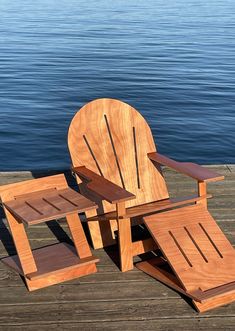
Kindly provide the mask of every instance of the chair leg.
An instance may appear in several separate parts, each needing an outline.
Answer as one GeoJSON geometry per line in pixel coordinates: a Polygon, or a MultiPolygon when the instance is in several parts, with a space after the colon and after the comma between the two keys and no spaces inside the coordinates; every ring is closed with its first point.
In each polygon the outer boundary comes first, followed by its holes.
{"type": "MultiPolygon", "coordinates": [[[[200,181],[198,181],[198,195],[201,196],[206,195],[207,193],[207,186],[206,182],[200,181]]],[[[197,202],[199,204],[203,204],[207,209],[207,200],[206,198],[202,200],[197,202]]]]}
{"type": "Polygon", "coordinates": [[[133,257],[132,248],[131,227],[131,223],[129,218],[125,218],[127,219],[119,219],[118,222],[118,233],[119,247],[120,263],[121,271],[124,272],[133,269],[133,257]]]}
{"type": "Polygon", "coordinates": [[[23,223],[17,221],[13,215],[7,210],[5,208],[5,212],[11,232],[16,249],[23,272],[25,275],[29,273],[36,272],[37,268],[35,262],[30,246],[25,230],[23,223]]]}
{"type": "Polygon", "coordinates": [[[114,237],[114,231],[117,229],[116,220],[112,220],[108,221],[94,221],[88,222],[88,226],[92,242],[93,248],[97,249],[112,245],[116,243],[116,241],[114,237]]]}
{"type": "Polygon", "coordinates": [[[78,213],[73,213],[75,214],[68,214],[66,217],[67,221],[76,249],[78,255],[81,259],[90,256],[92,256],[91,251],[86,238],[80,219],[78,213]]]}

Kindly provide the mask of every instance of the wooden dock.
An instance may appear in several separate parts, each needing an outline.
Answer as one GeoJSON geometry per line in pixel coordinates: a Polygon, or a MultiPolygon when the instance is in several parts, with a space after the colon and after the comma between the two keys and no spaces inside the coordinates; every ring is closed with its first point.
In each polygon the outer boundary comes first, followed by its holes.
{"type": "MultiPolygon", "coordinates": [[[[29,293],[20,277],[0,263],[0,330],[94,330],[108,331],[113,330],[155,330],[173,331],[182,330],[186,331],[201,330],[235,330],[235,303],[199,315],[180,295],[136,269],[122,274],[116,264],[116,246],[105,250],[101,249],[93,253],[101,259],[98,265],[98,273],[79,279],[29,293]]],[[[235,245],[235,165],[208,166],[226,177],[225,181],[208,184],[208,192],[214,196],[209,202],[209,209],[212,214],[232,244],[235,245]]],[[[40,247],[60,241],[70,241],[66,224],[61,222],[52,221],[46,224],[41,224],[30,227],[27,230],[32,248],[40,247]]],[[[196,192],[196,181],[164,168],[165,176],[171,196],[186,196],[196,192]]],[[[0,257],[15,254],[15,249],[1,208],[0,233],[0,257]]],[[[0,185],[48,175],[52,173],[10,172],[8,173],[0,173],[0,185]]],[[[71,175],[67,174],[70,185],[75,185],[71,175]]]]}

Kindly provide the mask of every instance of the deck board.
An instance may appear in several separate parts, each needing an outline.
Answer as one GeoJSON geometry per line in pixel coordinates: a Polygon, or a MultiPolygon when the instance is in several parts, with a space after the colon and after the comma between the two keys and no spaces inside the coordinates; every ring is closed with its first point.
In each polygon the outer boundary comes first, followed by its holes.
{"type": "MultiPolygon", "coordinates": [[[[126,273],[121,273],[113,261],[116,249],[112,248],[107,251],[98,249],[95,254],[100,260],[98,267],[98,273],[30,293],[27,290],[24,284],[19,276],[0,263],[0,330],[7,330],[100,330],[105,331],[116,330],[183,330],[206,330],[210,331],[225,330],[234,330],[235,320],[235,303],[198,315],[193,309],[179,294],[163,285],[136,269],[126,273]]],[[[209,192],[214,196],[209,201],[209,209],[230,241],[235,247],[235,165],[230,165],[208,166],[225,177],[225,181],[217,183],[208,184],[209,192]]],[[[31,246],[35,248],[54,243],[60,240],[69,240],[69,232],[66,224],[62,221],[59,228],[56,222],[48,223],[49,227],[45,224],[40,224],[27,228],[31,246]]],[[[164,170],[169,190],[172,195],[190,195],[196,191],[196,182],[171,170],[164,170]]],[[[9,234],[4,216],[1,210],[0,215],[0,258],[15,253],[13,243],[9,234]]],[[[7,173],[0,173],[0,185],[50,174],[23,172],[7,173]]],[[[68,177],[71,186],[76,186],[72,178],[68,177]]]]}

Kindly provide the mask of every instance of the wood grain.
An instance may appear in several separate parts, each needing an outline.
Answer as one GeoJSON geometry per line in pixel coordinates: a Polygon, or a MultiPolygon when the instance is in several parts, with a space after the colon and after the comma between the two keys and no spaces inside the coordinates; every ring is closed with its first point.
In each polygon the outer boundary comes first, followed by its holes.
{"type": "MultiPolygon", "coordinates": [[[[73,269],[59,271],[56,273],[54,273],[39,279],[33,279],[31,280],[27,278],[25,280],[27,287],[30,292],[33,291],[64,282],[74,279],[86,276],[97,272],[96,263],[92,263],[90,264],[83,265],[79,265],[75,268],[71,268],[73,269]]],[[[92,261],[95,262],[97,261],[92,261]]]]}
{"type": "MultiPolygon", "coordinates": [[[[111,99],[99,99],[86,104],[74,117],[70,125],[68,137],[68,144],[72,161],[74,167],[84,166],[108,180],[134,194],[136,198],[127,202],[127,207],[133,206],[162,199],[168,198],[168,194],[165,182],[160,169],[156,170],[156,168],[148,158],[147,153],[156,151],[156,147],[154,143],[151,131],[148,125],[142,116],[133,108],[127,104],[117,100],[111,99]],[[136,156],[138,161],[138,169],[140,188],[138,186],[136,163],[136,156]],[[136,150],[134,141],[133,128],[135,128],[135,132],[136,150]],[[88,147],[87,142],[89,143],[92,153],[88,147]]],[[[103,201],[103,206],[104,212],[115,210],[115,206],[103,201]]],[[[82,182],[78,177],[78,182],[82,182]]]]}
{"type": "Polygon", "coordinates": [[[163,268],[160,267],[165,266],[168,264],[161,257],[157,257],[146,261],[140,262],[135,265],[139,270],[141,270],[149,275],[154,278],[158,280],[166,285],[183,294],[186,295],[192,299],[194,299],[194,296],[190,293],[186,293],[186,292],[182,287],[181,283],[178,280],[176,276],[163,268]]]}
{"type": "Polygon", "coordinates": [[[131,230],[131,226],[130,219],[126,218],[128,219],[119,219],[118,222],[118,239],[119,247],[120,265],[121,271],[124,272],[133,269],[133,258],[132,245],[131,230]]]}
{"type": "Polygon", "coordinates": [[[193,300],[193,303],[196,308],[198,312],[202,313],[207,311],[218,307],[224,305],[231,303],[235,301],[235,293],[228,293],[230,294],[225,293],[225,294],[215,298],[208,299],[208,300],[201,303],[197,301],[193,300]]]}
{"type": "MultiPolygon", "coordinates": [[[[99,99],[91,102],[84,106],[74,117],[69,127],[68,140],[68,144],[74,169],[80,169],[79,176],[75,175],[79,184],[80,192],[90,197],[87,191],[98,194],[100,201],[95,200],[99,207],[97,214],[100,215],[111,211],[115,211],[115,203],[123,201],[126,201],[126,207],[136,206],[150,202],[165,199],[169,197],[166,185],[160,167],[158,170],[147,157],[147,153],[156,151],[156,149],[150,128],[142,116],[133,108],[127,104],[117,100],[111,99],[99,99]],[[93,179],[84,185],[84,181],[88,180],[93,179]]],[[[89,224],[90,233],[94,247],[98,248],[105,244],[114,244],[113,233],[115,226],[113,221],[107,221],[104,226],[97,220],[96,224],[89,224]]],[[[126,221],[118,225],[118,231],[124,233],[128,231],[126,235],[128,239],[122,239],[119,232],[119,241],[121,260],[125,260],[124,252],[128,255],[126,259],[129,259],[132,251],[129,226],[131,221],[127,219],[126,221]],[[129,247],[123,247],[124,243],[128,241],[129,247]]],[[[132,262],[121,262],[123,270],[128,270],[132,262]]],[[[89,211],[85,213],[87,217],[94,216],[89,211]]]]}
{"type": "Polygon", "coordinates": [[[133,256],[132,245],[131,226],[131,222],[129,218],[121,219],[119,217],[125,215],[126,211],[125,210],[125,204],[126,203],[122,202],[116,205],[117,212],[118,234],[119,251],[120,259],[120,263],[121,271],[125,272],[126,271],[133,269],[133,256]]]}
{"type": "Polygon", "coordinates": [[[96,208],[96,204],[69,188],[65,179],[64,175],[59,175],[13,184],[7,185],[0,188],[1,198],[5,212],[12,234],[18,255],[12,257],[8,257],[2,260],[7,265],[24,276],[29,291],[74,278],[76,276],[96,271],[95,263],[99,261],[92,257],[80,220],[77,213],[90,209],[96,208]],[[74,253],[74,248],[62,243],[55,246],[50,246],[39,249],[32,252],[29,243],[22,221],[28,225],[39,223],[66,216],[76,249],[77,254],[74,253]],[[32,194],[29,192],[32,187],[32,194]],[[86,266],[91,263],[93,266],[86,266]]]}
{"type": "Polygon", "coordinates": [[[132,255],[135,256],[146,253],[147,252],[156,250],[158,247],[157,245],[152,238],[146,238],[148,239],[139,240],[132,243],[132,255]]]}
{"type": "Polygon", "coordinates": [[[148,153],[148,156],[150,160],[159,164],[168,166],[175,170],[191,177],[199,181],[209,182],[223,180],[225,176],[222,176],[214,172],[199,165],[194,163],[184,162],[178,162],[158,153],[154,152],[152,153],[148,153]]]}
{"type": "MultiPolygon", "coordinates": [[[[207,183],[204,181],[198,181],[198,196],[202,197],[206,195],[207,195],[207,183]]],[[[203,200],[199,202],[199,201],[196,203],[200,203],[204,205],[204,207],[208,208],[207,207],[207,200],[206,198],[204,199],[203,200]]]]}
{"type": "MultiPolygon", "coordinates": [[[[200,202],[212,197],[210,194],[205,195],[199,196],[195,195],[184,197],[175,198],[158,201],[142,205],[132,207],[124,209],[126,210],[125,217],[131,218],[139,216],[143,216],[142,217],[155,213],[159,211],[163,211],[172,208],[182,206],[193,203],[194,202],[200,202]]],[[[89,223],[97,221],[104,221],[116,218],[116,211],[100,215],[97,215],[87,218],[87,220],[89,223]]],[[[121,219],[125,216],[120,216],[121,219]]]]}
{"type": "Polygon", "coordinates": [[[29,194],[19,196],[21,197],[19,199],[16,195],[16,200],[6,201],[3,203],[5,208],[9,210],[17,219],[29,225],[37,224],[43,222],[55,219],[64,217],[68,214],[76,212],[78,213],[88,210],[97,208],[96,204],[70,188],[66,188],[58,190],[56,189],[50,191],[48,190],[43,190],[36,193],[31,198],[29,194]]]}
{"type": "Polygon", "coordinates": [[[147,214],[201,200],[206,204],[206,194],[192,201],[170,201],[167,187],[159,164],[166,164],[182,172],[200,180],[211,181],[222,179],[223,177],[197,165],[177,162],[157,154],[156,149],[150,128],[142,116],[133,108],[127,104],[113,99],[98,99],[87,104],[78,111],[70,124],[68,136],[68,144],[72,161],[73,167],[81,193],[90,198],[95,195],[94,200],[99,207],[96,215],[92,212],[86,212],[92,241],[95,248],[99,248],[106,243],[112,245],[114,241],[113,228],[113,221],[117,216],[120,256],[122,270],[128,270],[131,263],[127,262],[130,258],[132,250],[132,245],[130,231],[130,217],[143,216],[147,214]],[[122,201],[126,201],[125,209],[126,213],[118,216],[115,204],[122,201]],[[125,220],[122,225],[119,221],[120,217],[125,220]],[[103,226],[101,220],[106,222],[103,226]],[[122,234],[126,238],[121,238],[122,234]]]}
{"type": "Polygon", "coordinates": [[[106,222],[101,221],[89,222],[88,221],[88,226],[92,242],[93,247],[94,249],[98,249],[104,247],[113,245],[117,242],[116,241],[114,233],[117,229],[117,225],[116,216],[115,219],[111,220],[110,219],[106,222]]]}
{"type": "Polygon", "coordinates": [[[100,260],[96,258],[91,256],[83,258],[79,258],[74,247],[66,243],[60,243],[40,248],[32,251],[34,258],[38,268],[36,272],[32,272],[25,275],[20,265],[18,256],[17,255],[9,257],[2,259],[2,262],[7,265],[18,273],[30,280],[35,280],[60,273],[60,272],[73,269],[79,266],[82,266],[98,262],[100,260]]]}
{"type": "Polygon", "coordinates": [[[25,229],[23,224],[18,222],[12,214],[7,210],[5,210],[5,214],[7,218],[10,229],[15,246],[24,275],[25,274],[36,271],[37,267],[33,257],[29,241],[26,234],[25,229]]]}
{"type": "Polygon", "coordinates": [[[86,185],[88,189],[99,196],[100,198],[105,200],[112,204],[133,199],[135,199],[135,195],[127,191],[121,187],[115,184],[85,167],[76,167],[71,170],[81,178],[88,182],[87,183],[86,185]]]}
{"type": "Polygon", "coordinates": [[[204,312],[225,304],[233,302],[235,299],[235,285],[229,284],[224,286],[219,289],[221,290],[214,289],[205,292],[199,291],[189,292],[185,291],[177,278],[172,271],[167,270],[167,263],[162,257],[157,257],[152,259],[145,261],[137,263],[136,267],[156,279],[177,291],[192,299],[194,305],[199,312],[204,312]]]}
{"type": "Polygon", "coordinates": [[[191,292],[199,288],[204,291],[235,281],[235,263],[231,263],[235,258],[235,251],[209,213],[204,206],[199,204],[159,214],[145,217],[144,221],[151,234],[167,259],[169,263],[179,279],[183,287],[186,291],[191,292]],[[214,272],[219,268],[219,272],[214,272]]]}
{"type": "Polygon", "coordinates": [[[21,199],[22,195],[38,192],[38,191],[43,189],[51,191],[51,190],[56,188],[63,189],[67,187],[67,183],[65,178],[63,174],[59,174],[61,175],[50,176],[42,178],[23,181],[23,182],[16,183],[0,186],[0,197],[3,204],[3,208],[9,224],[11,231],[13,239],[19,258],[20,263],[24,274],[26,274],[37,271],[37,267],[33,257],[29,242],[24,228],[24,225],[17,220],[14,215],[10,213],[4,205],[5,201],[13,200],[17,195],[21,199]]]}
{"type": "Polygon", "coordinates": [[[63,189],[68,187],[67,181],[66,180],[64,174],[59,174],[57,175],[52,176],[48,176],[41,178],[33,179],[5,185],[0,186],[0,193],[1,201],[3,202],[7,201],[12,200],[17,196],[25,195],[26,194],[31,194],[43,190],[50,190],[55,188],[58,189],[63,189]]]}
{"type": "Polygon", "coordinates": [[[89,257],[92,255],[89,247],[87,241],[81,222],[79,217],[76,212],[73,214],[68,214],[66,217],[67,221],[73,240],[77,253],[81,260],[83,258],[89,257]]]}

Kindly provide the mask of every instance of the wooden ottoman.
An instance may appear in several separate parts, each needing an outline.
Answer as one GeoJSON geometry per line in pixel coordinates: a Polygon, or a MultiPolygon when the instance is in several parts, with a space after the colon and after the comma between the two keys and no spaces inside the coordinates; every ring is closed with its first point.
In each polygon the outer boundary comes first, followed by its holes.
{"type": "Polygon", "coordinates": [[[158,257],[135,264],[139,269],[192,299],[193,304],[200,313],[216,307],[235,301],[235,251],[205,206],[201,203],[145,217],[144,222],[149,231],[162,253],[162,257],[158,257]]]}

